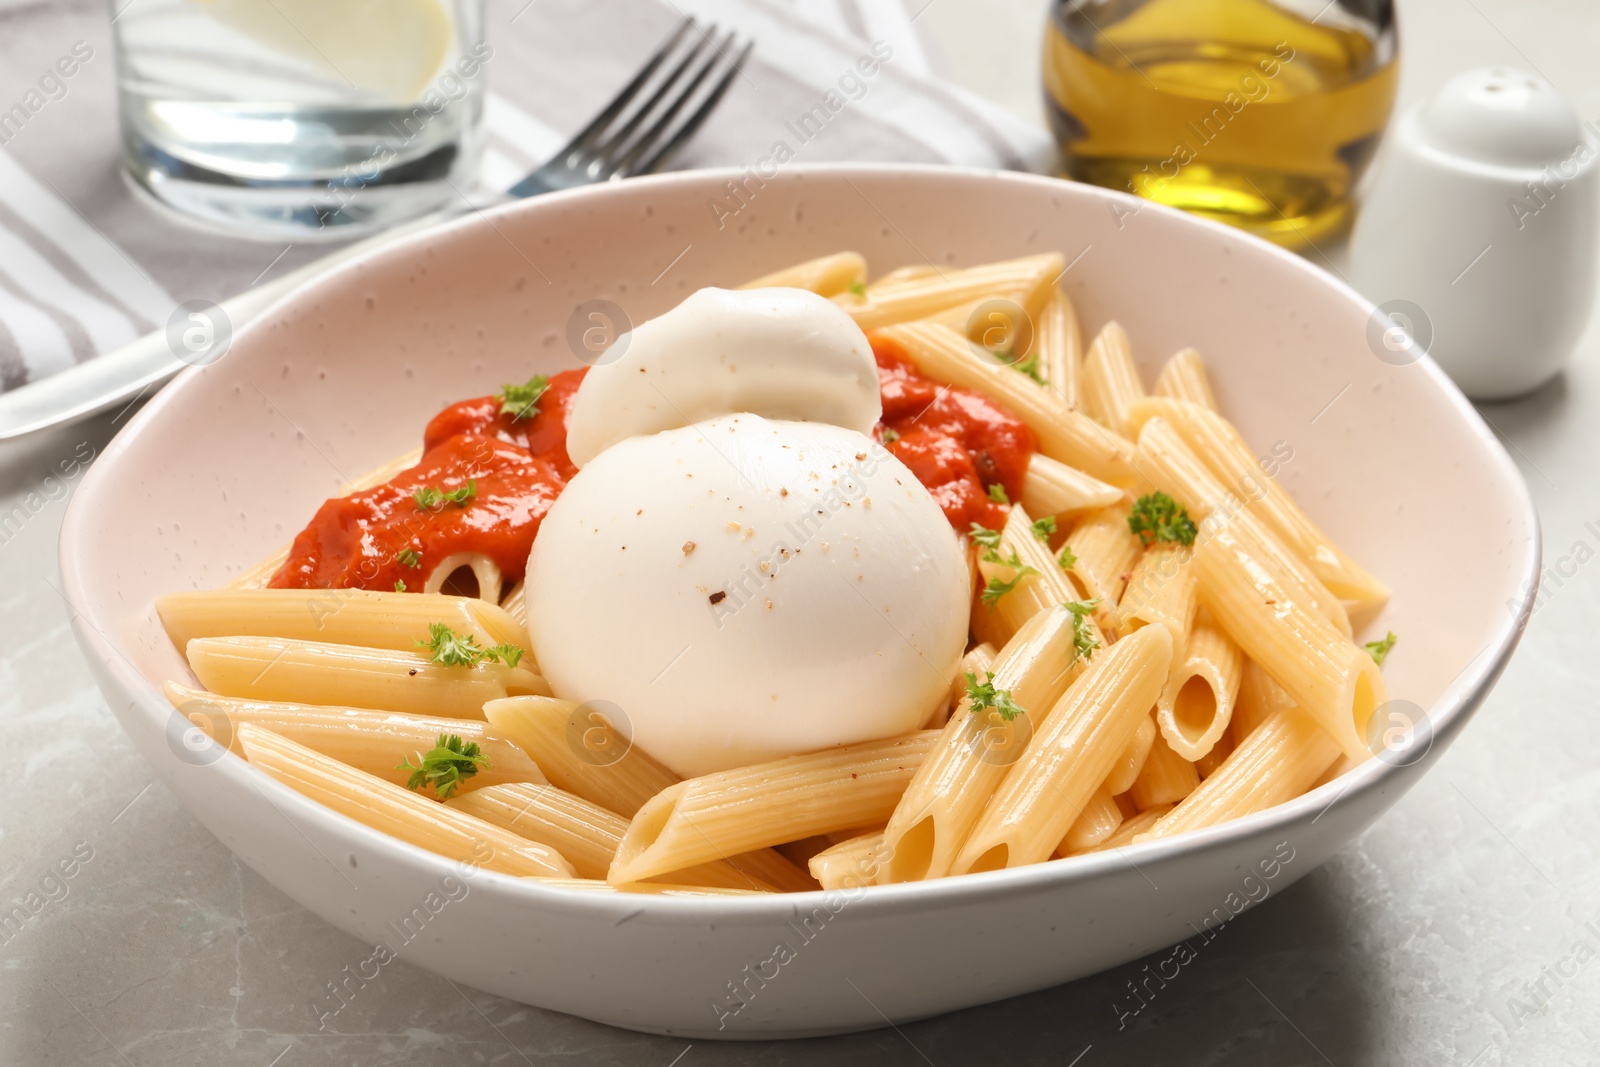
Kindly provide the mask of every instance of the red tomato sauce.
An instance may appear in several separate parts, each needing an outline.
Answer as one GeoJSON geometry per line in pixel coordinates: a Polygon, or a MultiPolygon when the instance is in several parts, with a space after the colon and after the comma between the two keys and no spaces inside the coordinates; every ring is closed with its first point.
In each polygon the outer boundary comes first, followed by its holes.
{"type": "Polygon", "coordinates": [[[883,408],[878,436],[890,438],[885,446],[908,467],[929,490],[955,528],[965,534],[973,522],[996,531],[1003,525],[1008,508],[989,497],[989,486],[1000,484],[1010,500],[1020,499],[1028,464],[1038,445],[1033,430],[980,393],[924,378],[895,342],[874,334],[870,338],[878,365],[883,408]]]}
{"type": "MultiPolygon", "coordinates": [[[[531,420],[501,414],[501,402],[493,396],[465,400],[446,408],[426,425],[421,462],[379,487],[326,501],[291,546],[289,557],[268,584],[278,588],[354,588],[420,591],[437,564],[456,553],[481,552],[497,563],[507,584],[521,580],[541,520],[577,470],[566,452],[566,419],[585,368],[554,374],[531,420]],[[415,493],[427,487],[448,494],[470,483],[476,492],[468,501],[421,507],[415,493]]],[[[981,394],[923,378],[892,342],[873,336],[884,412],[877,433],[934,496],[953,526],[964,534],[973,522],[999,530],[1008,508],[989,497],[989,486],[1000,484],[1012,500],[1020,498],[1027,465],[1038,443],[1031,429],[981,394]]]]}
{"type": "Polygon", "coordinates": [[[268,584],[278,588],[360,588],[393,591],[399,582],[418,592],[433,569],[448,556],[462,552],[482,552],[498,565],[507,584],[521,579],[541,520],[576,470],[566,452],[566,417],[586,368],[554,374],[533,418],[518,420],[500,412],[500,402],[492,396],[460,402],[444,410],[427,425],[421,461],[382,486],[325,502],[292,544],[288,559],[268,584]],[[466,486],[471,480],[476,493],[461,505],[448,501],[424,509],[414,494],[425,487],[448,493],[466,486]]]}

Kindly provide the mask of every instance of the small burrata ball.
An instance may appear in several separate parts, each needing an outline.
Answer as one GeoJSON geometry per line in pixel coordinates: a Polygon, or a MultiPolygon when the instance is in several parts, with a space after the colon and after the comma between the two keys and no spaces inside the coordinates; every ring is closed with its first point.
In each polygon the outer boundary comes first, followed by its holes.
{"type": "Polygon", "coordinates": [[[621,441],[599,453],[575,476],[546,515],[530,555],[525,599],[533,651],[555,695],[580,703],[601,700],[636,745],[685,777],[917,730],[947,697],[968,630],[969,577],[958,537],[933,498],[907,467],[869,437],[845,427],[737,414],[621,441]]]}

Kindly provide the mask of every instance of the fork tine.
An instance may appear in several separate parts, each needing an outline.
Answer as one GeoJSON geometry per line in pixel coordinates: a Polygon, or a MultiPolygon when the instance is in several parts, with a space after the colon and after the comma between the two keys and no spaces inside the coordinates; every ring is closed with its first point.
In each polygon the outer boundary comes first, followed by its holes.
{"type": "Polygon", "coordinates": [[[685,18],[657,51],[653,54],[630,82],[580,131],[556,154],[555,159],[566,160],[576,153],[586,151],[611,122],[623,111],[661,65],[671,54],[684,36],[694,25],[693,16],[685,18]]]}
{"type": "Polygon", "coordinates": [[[754,41],[749,41],[734,59],[728,69],[713,87],[698,107],[657,151],[642,163],[628,171],[629,175],[651,174],[663,167],[672,157],[698,130],[716,108],[734,80],[739,74],[745,61],[754,47],[754,41]]]}
{"type": "MultiPolygon", "coordinates": [[[[707,44],[714,41],[714,36],[708,34],[700,37],[659,85],[652,90],[648,98],[638,106],[616,130],[607,129],[602,143],[590,146],[587,156],[588,170],[598,179],[604,179],[617,169],[612,159],[633,139],[642,125],[669,99],[676,84],[706,50],[707,44]]],[[[684,92],[693,92],[693,81],[684,92]]]]}
{"type": "Polygon", "coordinates": [[[711,46],[712,52],[679,94],[657,114],[621,156],[612,163],[611,170],[618,175],[628,175],[631,166],[669,130],[675,118],[695,95],[712,71],[724,58],[723,49],[734,41],[736,34],[730,29],[720,45],[715,42],[714,32],[707,35],[706,40],[711,46]]]}

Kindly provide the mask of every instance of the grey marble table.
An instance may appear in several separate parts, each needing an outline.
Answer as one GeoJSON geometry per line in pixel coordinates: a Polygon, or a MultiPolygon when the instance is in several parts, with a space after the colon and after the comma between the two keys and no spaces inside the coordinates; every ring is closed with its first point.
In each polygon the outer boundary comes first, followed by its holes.
{"type": "MultiPolygon", "coordinates": [[[[1552,578],[1521,650],[1476,720],[1425,781],[1338,858],[1231,924],[1136,1016],[1118,1020],[1143,961],[1038,994],[868,1034],[788,1043],[728,1045],[645,1037],[512,1003],[452,984],[402,962],[390,967],[323,1030],[309,1004],[327,978],[365,957],[367,949],[299,908],[238,862],[184,811],[131,750],[91,681],[70,634],[57,574],[55,539],[79,467],[111,438],[125,414],[0,449],[0,514],[24,516],[0,527],[0,904],[28,901],[27,919],[0,928],[0,1065],[319,1065],[600,1064],[695,1067],[720,1063],[1103,1064],[1594,1064],[1600,1053],[1600,758],[1596,633],[1600,628],[1600,497],[1593,463],[1600,447],[1600,325],[1595,323],[1566,375],[1530,398],[1482,408],[1528,479],[1542,517],[1552,578]]],[[[1600,20],[1581,0],[1400,0],[1407,53],[1402,99],[1415,99],[1456,70],[1491,61],[1536,68],[1572,97],[1587,120],[1600,117],[1600,77],[1588,52],[1600,20]]],[[[959,80],[1026,115],[1034,115],[1040,5],[933,0],[918,22],[959,80]]],[[[1339,251],[1311,257],[1337,271],[1339,251]]]]}

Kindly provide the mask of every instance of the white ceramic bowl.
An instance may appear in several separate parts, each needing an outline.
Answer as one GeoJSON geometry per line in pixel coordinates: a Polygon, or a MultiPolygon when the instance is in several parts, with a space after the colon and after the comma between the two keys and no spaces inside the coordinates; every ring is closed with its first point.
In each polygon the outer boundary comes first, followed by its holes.
{"type": "Polygon", "coordinates": [[[1274,854],[1273,892],[1308,873],[1364,829],[1417,780],[1471,716],[1508,659],[1524,624],[1539,559],[1537,521],[1520,476],[1482,422],[1430,360],[1397,368],[1377,358],[1366,340],[1371,304],[1300,259],[1224,227],[1094,188],[1027,176],[902,167],[796,168],[745,193],[746,205],[719,228],[712,201],[731,206],[724,172],[673,175],[544,196],[412,238],[333,272],[243,330],[219,362],[187,371],[134,418],[83,480],[64,525],[60,556],[77,634],[107,698],[140,751],[200,821],[266,879],[350,935],[396,946],[395,927],[434,891],[453,865],[318,806],[231,756],[204,765],[180,743],[181,723],[156,688],[187,669],[156,623],[151,600],[167,590],[214,586],[286,541],[340,482],[415,446],[426,419],[449,402],[575,362],[566,340],[573,307],[594,298],[616,301],[637,323],[704,285],[729,285],[803,258],[854,247],[879,269],[924,259],[965,264],[1057,249],[1073,263],[1063,281],[1090,331],[1113,317],[1126,325],[1148,380],[1163,357],[1191,343],[1209,359],[1221,403],[1259,451],[1293,449],[1278,476],[1326,529],[1394,588],[1394,601],[1374,627],[1402,635],[1386,669],[1393,695],[1431,709],[1432,744],[1405,761],[1375,761],[1289,804],[1195,834],[1114,853],[929,883],[767,898],[640,898],[555,889],[483,872],[424,924],[400,957],[487,992],[621,1026],[693,1037],[798,1036],[876,1027],[1040,989],[1128,961],[1214,924],[1258,892],[1274,854]]]}

